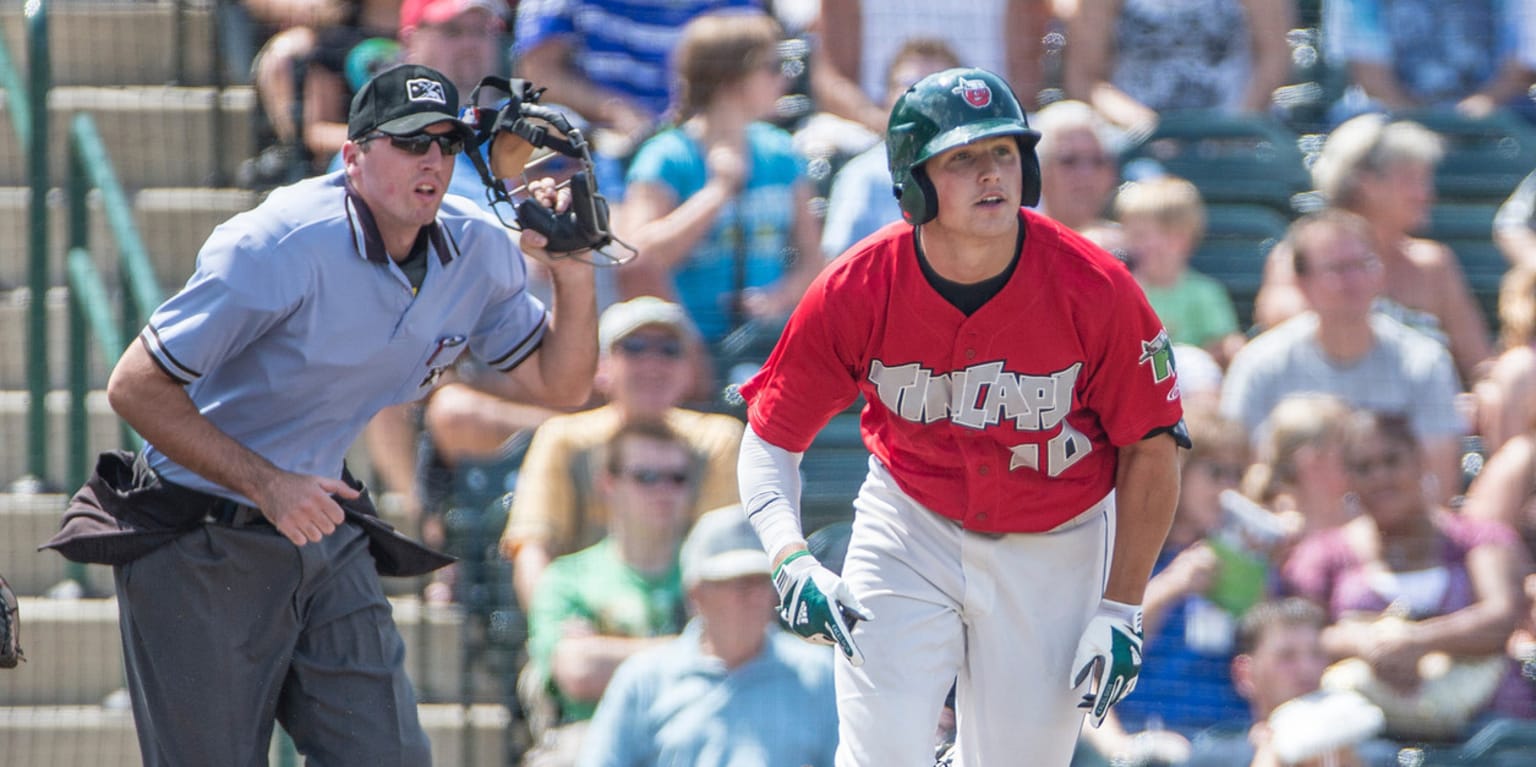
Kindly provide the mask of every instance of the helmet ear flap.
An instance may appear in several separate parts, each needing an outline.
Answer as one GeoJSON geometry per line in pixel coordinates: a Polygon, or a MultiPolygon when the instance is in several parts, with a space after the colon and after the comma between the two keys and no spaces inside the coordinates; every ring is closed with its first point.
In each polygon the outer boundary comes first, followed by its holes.
{"type": "Polygon", "coordinates": [[[1026,207],[1035,207],[1040,203],[1042,185],[1040,163],[1038,154],[1032,147],[1022,154],[1022,191],[1021,204],[1026,207]]]}
{"type": "Polygon", "coordinates": [[[901,186],[900,202],[904,218],[909,223],[913,225],[925,224],[936,217],[938,204],[936,191],[922,166],[919,165],[910,169],[909,174],[910,182],[901,186]]]}

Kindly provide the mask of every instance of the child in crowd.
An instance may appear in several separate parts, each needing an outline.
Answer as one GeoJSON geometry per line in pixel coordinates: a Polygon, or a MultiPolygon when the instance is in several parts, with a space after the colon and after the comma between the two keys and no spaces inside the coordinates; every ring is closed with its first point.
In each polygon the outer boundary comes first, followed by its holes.
{"type": "Polygon", "coordinates": [[[1193,183],[1181,178],[1166,176],[1127,184],[1116,194],[1114,212],[1122,227],[1132,271],[1174,341],[1204,348],[1224,366],[1244,343],[1230,296],[1217,280],[1189,269],[1189,263],[1205,232],[1205,206],[1193,183]]]}

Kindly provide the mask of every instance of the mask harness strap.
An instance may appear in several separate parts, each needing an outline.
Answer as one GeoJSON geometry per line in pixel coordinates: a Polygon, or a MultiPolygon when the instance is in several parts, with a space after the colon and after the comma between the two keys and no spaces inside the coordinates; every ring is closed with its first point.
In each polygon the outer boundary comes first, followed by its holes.
{"type": "Polygon", "coordinates": [[[618,266],[637,256],[635,249],[617,238],[611,231],[608,200],[599,192],[589,143],[580,130],[572,126],[564,113],[537,103],[545,90],[525,80],[491,76],[483,79],[471,92],[469,102],[461,111],[461,119],[473,129],[475,147],[467,153],[487,189],[487,199],[502,224],[513,230],[531,229],[549,238],[548,251],[561,257],[573,257],[598,266],[618,266]],[[572,204],[560,214],[527,196],[517,199],[528,187],[527,171],[558,155],[574,159],[581,169],[556,188],[569,187],[572,204]],[[509,97],[498,106],[480,107],[480,92],[486,88],[506,93],[509,97]],[[610,254],[607,249],[612,243],[622,247],[628,254],[610,254]],[[514,211],[514,224],[503,214],[506,207],[514,211]],[[509,189],[507,179],[517,179],[521,183],[509,189]],[[548,150],[542,157],[530,159],[539,149],[548,150]],[[488,160],[478,149],[488,146],[488,160]]]}

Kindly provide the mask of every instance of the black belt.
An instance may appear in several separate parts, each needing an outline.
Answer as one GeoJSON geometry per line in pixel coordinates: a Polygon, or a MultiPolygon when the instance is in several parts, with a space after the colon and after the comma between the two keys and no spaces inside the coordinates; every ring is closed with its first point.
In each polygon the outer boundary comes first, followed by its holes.
{"type": "Polygon", "coordinates": [[[210,507],[204,519],[205,522],[232,527],[244,527],[271,524],[258,508],[222,498],[215,501],[210,507]]]}

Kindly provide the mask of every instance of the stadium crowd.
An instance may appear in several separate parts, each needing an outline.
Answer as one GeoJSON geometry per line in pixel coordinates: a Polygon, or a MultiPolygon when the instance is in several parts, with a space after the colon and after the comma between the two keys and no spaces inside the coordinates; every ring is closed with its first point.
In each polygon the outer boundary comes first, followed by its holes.
{"type": "MultiPolygon", "coordinates": [[[[977,0],[973,2],[494,0],[245,0],[260,47],[253,69],[273,142],[248,164],[245,182],[260,189],[332,166],[350,93],[382,66],[405,60],[448,72],[466,98],[480,75],[508,73],[539,84],[592,138],[601,190],[615,205],[615,232],[640,251],[634,261],[600,272],[599,397],[574,413],[527,406],[474,368],[454,370],[421,405],[382,412],[367,432],[377,482],[420,514],[430,542],[445,543],[444,512],[467,503],[456,478],[474,468],[512,498],[499,548],[528,630],[527,664],[515,684],[534,731],[528,764],[633,765],[656,763],[735,764],[718,751],[750,742],[768,764],[825,763],[830,733],[806,729],[829,715],[831,649],[788,645],[771,625],[767,562],[750,561],[726,511],[690,539],[692,521],[733,503],[740,413],[728,394],[763,359],[802,292],[827,262],[899,215],[880,134],[891,100],[923,75],[956,65],[984,67],[1009,77],[1040,134],[1042,210],[1123,259],[1170,333],[1194,448],[1185,455],[1179,512],[1147,591],[1145,665],[1140,684],[1105,727],[1086,730],[1075,764],[1397,764],[1400,749],[1464,744],[1481,730],[1536,741],[1536,164],[1525,184],[1461,199],[1437,188],[1437,171],[1460,147],[1433,126],[1483,121],[1536,137],[1536,0],[977,0]],[[1304,148],[1300,194],[1266,206],[1231,190],[1244,180],[1183,172],[1156,161],[1159,131],[1194,113],[1211,125],[1257,125],[1304,148]],[[1469,281],[1468,251],[1435,238],[1438,204],[1501,206],[1483,234],[1505,261],[1469,281]],[[1219,250],[1237,213],[1272,222],[1242,250],[1219,250]],[[710,696],[730,684],[747,701],[732,708],[710,696]],[[667,685],[687,675],[688,700],[667,685]],[[798,713],[793,696],[821,696],[798,713]]],[[[425,588],[429,601],[460,600],[463,574],[450,569],[425,588]]],[[[469,163],[461,158],[454,191],[484,202],[469,163]]]]}

